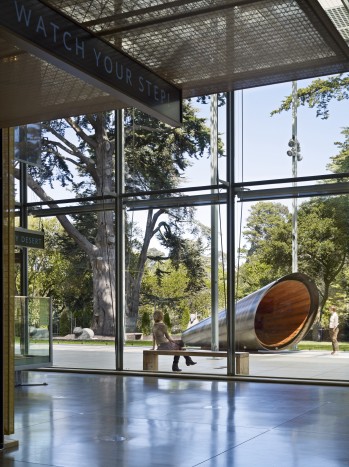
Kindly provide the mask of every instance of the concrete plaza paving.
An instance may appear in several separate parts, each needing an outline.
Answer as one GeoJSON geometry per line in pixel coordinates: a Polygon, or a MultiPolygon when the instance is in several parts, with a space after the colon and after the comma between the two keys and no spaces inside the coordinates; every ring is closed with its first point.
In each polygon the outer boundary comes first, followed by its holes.
{"type": "MultiPolygon", "coordinates": [[[[349,352],[338,352],[335,356],[327,351],[318,351],[297,350],[293,351],[269,352],[250,353],[250,376],[295,378],[349,381],[349,352]]],[[[110,370],[115,370],[115,356],[114,347],[110,345],[99,345],[55,344],[53,348],[53,367],[110,370]]],[[[186,367],[184,359],[180,359],[180,367],[183,373],[225,375],[227,370],[227,358],[219,358],[197,357],[197,366],[186,367]]],[[[142,351],[151,347],[124,347],[124,370],[142,371],[142,351]]],[[[171,372],[172,356],[159,356],[159,372],[171,372]]]]}

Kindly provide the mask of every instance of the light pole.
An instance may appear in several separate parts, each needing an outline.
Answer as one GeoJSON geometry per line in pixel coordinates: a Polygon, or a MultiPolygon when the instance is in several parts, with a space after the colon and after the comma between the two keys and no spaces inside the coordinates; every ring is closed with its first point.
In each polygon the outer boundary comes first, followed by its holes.
{"type": "MultiPolygon", "coordinates": [[[[288,156],[292,157],[292,175],[295,180],[297,177],[297,162],[303,159],[300,153],[300,145],[297,138],[297,108],[298,104],[297,89],[297,82],[293,80],[292,85],[292,136],[288,144],[290,148],[287,152],[288,156]]],[[[292,200],[292,272],[298,272],[298,239],[297,216],[297,199],[295,196],[292,200]]],[[[294,180],[292,185],[295,187],[297,186],[297,182],[294,180]]]]}

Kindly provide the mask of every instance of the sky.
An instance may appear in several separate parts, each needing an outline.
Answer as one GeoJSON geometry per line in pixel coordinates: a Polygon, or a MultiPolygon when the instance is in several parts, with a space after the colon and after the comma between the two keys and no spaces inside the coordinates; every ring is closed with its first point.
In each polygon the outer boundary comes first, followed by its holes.
{"type": "MultiPolygon", "coordinates": [[[[237,175],[239,182],[242,178],[246,181],[287,177],[292,177],[292,160],[286,153],[289,148],[288,142],[292,134],[292,111],[270,116],[271,111],[278,108],[283,99],[292,92],[291,83],[284,83],[276,85],[257,88],[236,92],[236,137],[238,160],[236,167],[237,175]],[[243,169],[243,175],[241,161],[242,155],[244,160],[243,169]]],[[[297,117],[298,139],[300,143],[303,160],[298,163],[298,176],[304,176],[329,173],[326,169],[330,157],[338,153],[333,141],[344,140],[340,133],[342,127],[349,125],[349,100],[338,102],[334,101],[330,103],[330,118],[326,120],[316,117],[316,110],[302,106],[298,108],[297,117]]],[[[194,166],[189,172],[188,177],[191,182],[201,184],[202,180],[209,181],[208,162],[203,161],[194,166]]],[[[225,134],[225,107],[219,109],[219,131],[225,134]]],[[[209,105],[201,106],[201,114],[209,118],[209,105]]],[[[308,85],[312,80],[298,81],[298,88],[308,85]]]]}
{"type": "MultiPolygon", "coordinates": [[[[237,181],[248,181],[292,177],[292,158],[287,155],[288,142],[292,134],[292,115],[291,111],[271,116],[271,112],[278,108],[283,99],[292,92],[292,83],[285,83],[240,91],[235,92],[236,112],[236,148],[237,160],[235,169],[237,181]]],[[[331,116],[326,121],[316,116],[316,109],[312,109],[302,106],[298,108],[297,116],[298,139],[301,146],[301,154],[303,158],[297,165],[298,176],[308,176],[329,173],[326,167],[331,157],[339,153],[333,142],[343,140],[341,133],[342,128],[349,125],[349,100],[338,102],[332,100],[329,106],[331,116]]],[[[184,186],[210,185],[210,161],[208,156],[196,161],[185,173],[184,186]]],[[[226,106],[219,108],[218,119],[219,131],[225,144],[226,120],[226,106]]],[[[201,105],[192,100],[194,107],[198,109],[200,116],[206,118],[209,126],[210,105],[201,105]]],[[[198,219],[206,225],[210,225],[210,207],[198,209],[198,219]]],[[[226,212],[224,206],[220,210],[221,216],[220,221],[223,238],[225,236],[225,222],[226,212]]],[[[219,163],[219,178],[225,181],[225,157],[219,163]]],[[[242,223],[244,223],[252,203],[244,203],[242,207],[242,223]]],[[[58,198],[71,197],[70,193],[56,188],[54,194],[58,198]]],[[[135,214],[135,219],[139,224],[143,224],[145,219],[145,212],[135,214]]],[[[297,83],[298,88],[306,86],[313,80],[304,80],[297,83]]],[[[236,235],[239,235],[239,215],[236,220],[237,224],[236,235]]],[[[281,200],[285,204],[291,206],[291,201],[281,200]]]]}
{"type": "MultiPolygon", "coordinates": [[[[288,143],[292,135],[292,111],[270,116],[271,112],[279,107],[284,98],[292,93],[292,82],[240,91],[235,92],[236,110],[236,136],[235,134],[237,160],[236,167],[236,181],[251,181],[292,177],[292,158],[287,155],[288,143]]],[[[329,105],[330,116],[326,121],[316,116],[316,110],[301,105],[297,111],[297,133],[301,148],[302,160],[296,164],[298,176],[322,175],[330,172],[326,167],[330,161],[330,157],[338,154],[338,149],[335,145],[334,141],[343,141],[342,129],[349,125],[349,100],[344,100],[340,102],[331,101],[329,105]]],[[[187,173],[187,183],[199,185],[210,184],[209,160],[205,159],[195,163],[187,173]]],[[[243,243],[243,239],[240,239],[240,220],[244,224],[251,208],[251,203],[239,203],[236,212],[236,244],[243,243]]],[[[220,134],[225,142],[226,108],[219,108],[218,122],[220,134]]],[[[210,226],[210,209],[203,209],[198,212],[200,220],[210,226]]],[[[221,208],[221,219],[223,242],[225,242],[225,208],[221,208]]],[[[209,105],[201,106],[201,115],[209,119],[209,105]]],[[[298,89],[310,84],[312,80],[304,80],[297,83],[298,89]]],[[[224,179],[225,163],[220,166],[220,178],[224,179]]],[[[292,200],[280,200],[292,210],[292,200]]],[[[298,199],[298,205],[304,200],[298,199]]]]}

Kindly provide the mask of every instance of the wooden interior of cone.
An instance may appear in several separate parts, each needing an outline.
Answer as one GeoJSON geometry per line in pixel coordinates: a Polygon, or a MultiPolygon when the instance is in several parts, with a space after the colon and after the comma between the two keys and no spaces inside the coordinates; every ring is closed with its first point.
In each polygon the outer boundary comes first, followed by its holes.
{"type": "Polygon", "coordinates": [[[302,282],[291,280],[287,280],[277,284],[268,291],[261,301],[256,312],[255,319],[255,328],[257,337],[265,348],[271,348],[275,349],[284,347],[291,343],[301,330],[310,312],[311,301],[309,292],[307,288],[302,282]]]}

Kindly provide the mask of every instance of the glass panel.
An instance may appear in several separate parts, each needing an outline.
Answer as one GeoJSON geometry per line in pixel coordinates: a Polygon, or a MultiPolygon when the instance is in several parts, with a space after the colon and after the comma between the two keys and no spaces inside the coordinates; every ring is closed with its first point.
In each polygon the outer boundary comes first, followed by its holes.
{"type": "MultiPolygon", "coordinates": [[[[194,100],[183,102],[183,126],[179,128],[172,128],[139,111],[132,109],[126,113],[125,130],[126,192],[169,190],[180,188],[194,187],[211,185],[212,181],[210,153],[210,121],[212,114],[209,98],[205,104],[194,100]]],[[[225,128],[225,106],[219,106],[217,112],[217,120],[219,134],[218,151],[218,171],[220,179],[225,179],[225,161],[223,143],[225,128]]]]}
{"type": "Polygon", "coordinates": [[[15,160],[23,162],[27,164],[39,166],[41,165],[41,124],[39,123],[25,125],[14,127],[14,156],[15,160]]]}
{"type": "MultiPolygon", "coordinates": [[[[70,216],[70,229],[75,228],[83,234],[86,242],[96,242],[99,248],[97,253],[91,261],[87,252],[77,246],[73,238],[68,235],[56,218],[42,218],[39,225],[32,223],[45,232],[45,250],[30,250],[28,256],[28,275],[29,289],[33,294],[48,289],[52,300],[53,327],[53,365],[59,367],[109,369],[115,369],[114,341],[115,331],[115,265],[114,211],[92,212],[70,216]],[[107,350],[111,351],[109,359],[104,358],[107,350]],[[102,356],[97,351],[97,347],[102,349],[102,356]]],[[[31,223],[39,220],[31,219],[31,223]]]]}
{"type": "Polygon", "coordinates": [[[51,354],[52,339],[51,326],[51,302],[49,297],[31,297],[15,296],[15,371],[49,365],[52,361],[51,354]]]}
{"type": "Polygon", "coordinates": [[[319,86],[320,81],[309,80],[296,83],[304,100],[296,113],[292,113],[292,98],[289,111],[270,115],[292,91],[292,83],[251,90],[238,93],[238,106],[241,124],[237,133],[241,136],[237,160],[237,179],[246,184],[238,194],[236,230],[237,240],[237,306],[236,331],[237,349],[250,351],[250,374],[265,377],[280,377],[348,380],[346,351],[348,346],[347,259],[349,226],[347,178],[336,175],[347,171],[348,164],[347,157],[348,138],[347,131],[348,102],[341,92],[340,77],[323,77],[327,85],[319,86]],[[334,304],[339,317],[339,352],[332,346],[330,336],[330,308],[334,304]],[[300,145],[300,154],[291,152],[295,134],[300,145]],[[273,184],[264,181],[282,178],[290,180],[273,184]],[[308,177],[313,179],[291,182],[295,176],[308,177]],[[263,183],[247,184],[251,180],[259,180],[263,183]],[[331,95],[325,92],[335,85],[331,95]],[[296,192],[300,199],[292,198],[296,192]]]}
{"type": "MultiPolygon", "coordinates": [[[[109,344],[110,359],[96,359],[97,351],[88,359],[78,354],[77,346],[59,354],[63,344],[55,345],[54,365],[61,366],[115,369],[114,347],[116,302],[115,275],[115,229],[114,199],[96,200],[93,206],[91,201],[83,202],[82,198],[95,195],[109,195],[115,193],[114,172],[114,113],[51,122],[45,126],[45,138],[43,142],[43,158],[50,170],[44,173],[30,168],[27,174],[40,180],[40,188],[56,200],[70,198],[74,192],[79,198],[79,202],[62,203],[62,207],[67,206],[64,226],[68,236],[54,219],[45,218],[36,223],[30,218],[29,227],[36,230],[45,229],[45,250],[28,252],[29,275],[28,287],[30,292],[37,295],[39,290],[49,290],[53,303],[55,343],[59,338],[70,344],[80,342],[96,345],[102,341],[109,344]],[[84,331],[91,334],[84,339],[84,331]],[[74,332],[81,327],[82,333],[74,332]]],[[[188,186],[186,168],[192,168],[195,161],[204,162],[191,172],[198,184],[211,185],[209,150],[210,135],[206,116],[197,116],[187,102],[186,122],[187,134],[181,129],[172,129],[133,109],[126,117],[125,131],[126,137],[126,183],[128,191],[170,190],[188,186]]],[[[138,228],[143,228],[146,221],[141,217],[138,226],[134,225],[129,212],[127,228],[127,263],[135,275],[140,273],[132,270],[138,254],[147,255],[153,246],[148,234],[156,234],[145,229],[142,236],[136,238],[134,246],[132,237],[138,228]]],[[[199,230],[192,219],[192,209],[189,202],[187,207],[170,209],[173,214],[166,221],[172,232],[183,235],[181,241],[190,241],[184,235],[195,238],[195,230],[199,230]]],[[[140,295],[137,283],[128,296],[125,337],[136,340],[139,336],[137,319],[139,314],[137,299],[140,295]]],[[[177,237],[168,236],[165,240],[167,248],[166,254],[176,247],[177,237]]],[[[28,199],[34,202],[44,198],[40,189],[33,183],[35,195],[28,195],[28,199]]],[[[176,269],[181,270],[181,258],[177,258],[176,269]]],[[[30,205],[30,213],[40,217],[40,212],[32,210],[30,205]]],[[[173,193],[167,192],[159,196],[168,197],[173,193]]],[[[162,235],[166,234],[166,227],[162,224],[162,235]]],[[[47,210],[44,206],[42,215],[47,217],[47,210]]],[[[125,279],[132,283],[131,274],[125,279]]],[[[161,219],[169,212],[167,207],[161,219]]],[[[22,286],[18,278],[18,291],[22,286]]]]}
{"type": "MultiPolygon", "coordinates": [[[[125,321],[127,338],[133,339],[133,350],[126,345],[124,359],[126,369],[141,370],[143,366],[142,344],[152,348],[153,313],[160,310],[169,333],[179,340],[189,324],[207,318],[211,319],[211,308],[216,307],[216,314],[226,307],[224,267],[226,209],[218,205],[212,208],[216,224],[216,234],[211,231],[211,206],[191,207],[199,203],[210,204],[210,196],[214,195],[216,201],[221,202],[221,196],[225,200],[225,189],[214,192],[209,189],[195,190],[195,187],[215,185],[226,176],[223,142],[219,140],[217,168],[215,174],[211,167],[210,146],[210,122],[211,112],[210,105],[191,101],[184,104],[184,127],[179,129],[171,129],[133,110],[126,126],[131,132],[126,140],[126,166],[127,192],[142,192],[138,197],[128,201],[128,228],[126,262],[126,291],[127,301],[125,321]],[[211,249],[215,248],[217,266],[213,265],[214,257],[211,249]],[[180,188],[193,188],[193,193],[186,191],[180,192],[180,188]],[[218,280],[211,273],[216,267],[218,271],[218,280]],[[217,281],[218,292],[212,289],[212,284],[217,281]],[[195,197],[205,193],[205,200],[195,197]],[[154,209],[146,209],[152,201],[154,209]],[[157,137],[148,130],[151,126],[157,137]],[[176,204],[172,203],[170,198],[175,198],[176,204]]],[[[211,359],[200,357],[198,364],[185,370],[202,373],[226,373],[226,362],[219,366],[211,359]]],[[[159,363],[161,371],[172,371],[172,357],[160,356],[159,363]]],[[[210,335],[207,347],[212,347],[210,335]]],[[[219,347],[219,335],[215,344],[219,347]]]]}
{"type": "MultiPolygon", "coordinates": [[[[125,349],[124,361],[126,369],[141,370],[143,363],[143,350],[153,348],[152,330],[154,325],[153,315],[155,311],[160,311],[170,337],[178,341],[183,338],[183,331],[200,321],[212,317],[211,309],[214,303],[217,313],[226,307],[225,237],[220,231],[225,222],[225,209],[216,207],[217,222],[216,243],[216,258],[218,277],[216,282],[217,290],[213,290],[211,277],[213,256],[211,249],[211,208],[207,206],[189,210],[168,210],[158,217],[157,224],[152,227],[152,233],[148,232],[146,226],[151,224],[146,218],[154,216],[155,212],[146,211],[129,213],[131,235],[128,255],[129,261],[126,267],[127,299],[128,297],[127,314],[136,313],[138,303],[137,330],[142,335],[138,343],[135,335],[128,333],[129,342],[125,349]],[[145,239],[152,236],[145,264],[142,258],[142,250],[145,246],[145,239]],[[137,301],[135,297],[138,282],[141,281],[141,286],[137,301]]],[[[197,365],[188,367],[180,360],[180,366],[183,371],[198,373],[226,373],[226,359],[221,360],[204,357],[197,357],[197,365]]],[[[173,356],[159,356],[159,371],[172,371],[173,356]]],[[[205,347],[211,348],[211,334],[205,347]]],[[[126,328],[128,324],[128,316],[126,316],[126,328]]],[[[187,348],[192,347],[189,342],[187,348]]]]}
{"type": "MultiPolygon", "coordinates": [[[[292,110],[271,114],[279,109],[283,101],[292,94],[292,82],[236,92],[237,108],[236,122],[237,128],[236,138],[239,155],[236,166],[236,181],[266,180],[292,177],[292,158],[286,154],[290,149],[288,144],[292,136],[292,110]]],[[[336,141],[343,141],[342,131],[347,122],[348,106],[347,100],[333,98],[328,104],[329,115],[324,113],[325,109],[313,102],[314,107],[310,108],[307,104],[299,106],[297,112],[297,138],[300,144],[300,154],[302,158],[297,167],[298,176],[307,176],[322,175],[328,173],[328,166],[331,157],[337,154],[336,141]]],[[[302,80],[297,82],[297,90],[307,88],[314,80],[302,80]]],[[[316,98],[321,102],[321,94],[316,98]]]]}
{"type": "MultiPolygon", "coordinates": [[[[126,230],[126,294],[124,368],[132,370],[143,370],[143,349],[152,347],[151,335],[153,310],[162,310],[170,332],[179,340],[191,320],[209,318],[214,323],[212,282],[214,282],[211,241],[211,209],[208,205],[194,208],[187,192],[175,191],[184,187],[199,187],[212,183],[207,134],[204,143],[204,150],[198,159],[183,146],[191,140],[188,136],[131,111],[127,118],[126,175],[128,192],[141,193],[131,201],[144,202],[145,207],[128,202],[126,230]],[[179,204],[149,207],[145,203],[175,196],[179,204]],[[203,264],[204,281],[197,280],[203,264]],[[147,191],[161,191],[147,197],[147,191]]],[[[247,194],[256,195],[256,200],[237,204],[236,231],[237,299],[242,299],[292,272],[292,211],[295,205],[292,200],[295,183],[248,184],[250,180],[292,179],[292,158],[287,155],[293,130],[291,112],[286,112],[270,117],[270,113],[279,106],[284,96],[291,92],[291,83],[236,93],[241,113],[237,113],[237,180],[247,184],[241,188],[247,194]],[[286,189],[289,193],[273,192],[274,188],[286,189]]],[[[64,259],[65,277],[58,276],[65,293],[71,289],[71,301],[65,294],[66,334],[62,334],[61,322],[54,328],[61,338],[69,335],[74,342],[84,342],[84,347],[68,344],[55,346],[55,365],[69,367],[114,369],[115,274],[114,211],[105,209],[94,214],[74,215],[69,218],[94,248],[98,246],[98,254],[80,256],[73,241],[64,259]],[[80,340],[73,331],[76,326],[95,330],[92,337],[80,340]],[[83,271],[73,269],[84,261],[83,271]],[[111,345],[96,346],[96,341],[111,345]]],[[[296,365],[285,366],[288,357],[309,355],[301,347],[309,335],[325,338],[326,332],[307,314],[312,300],[305,285],[292,279],[260,294],[265,298],[255,316],[250,314],[246,334],[255,334],[254,340],[264,343],[263,349],[253,348],[245,335],[237,334],[239,349],[250,352],[250,375],[317,377],[299,357],[296,365]],[[288,304],[295,296],[307,305],[297,305],[296,317],[284,322],[288,304]],[[269,302],[276,302],[279,293],[285,296],[286,304],[268,313],[269,302]]],[[[317,211],[306,211],[314,199],[318,202],[317,208],[329,206],[320,204],[327,198],[308,198],[308,191],[297,204],[299,272],[306,274],[323,294],[320,303],[323,307],[321,326],[328,321],[328,305],[334,303],[339,307],[340,323],[347,322],[338,293],[341,289],[345,301],[346,279],[345,269],[338,272],[326,294],[325,277],[319,278],[320,265],[309,267],[314,240],[321,233],[327,234],[337,221],[337,207],[318,217],[317,228],[305,235],[317,211]]],[[[334,142],[341,138],[344,116],[340,102],[335,104],[336,121],[315,119],[314,109],[298,108],[298,133],[303,159],[298,161],[298,176],[322,176],[336,151],[334,142]]],[[[226,360],[219,361],[199,356],[197,365],[182,369],[190,372],[226,374],[226,360]]],[[[218,253],[218,312],[226,308],[225,256],[218,253]]],[[[218,250],[225,252],[226,209],[220,206],[218,220],[218,250]]],[[[319,193],[326,186],[315,179],[297,183],[299,188],[314,185],[319,193]]],[[[158,363],[163,371],[171,371],[172,357],[161,356],[158,363]]],[[[225,157],[220,157],[218,179],[225,180],[225,157]]],[[[332,252],[326,239],[315,244],[322,250],[332,252]]],[[[61,316],[63,294],[56,294],[57,310],[61,316]]],[[[328,198],[346,203],[346,195],[328,198]]],[[[207,105],[203,111],[207,125],[210,112],[207,105]]],[[[212,329],[207,334],[208,347],[211,347],[212,329]]],[[[331,356],[330,350],[325,346],[324,357],[331,356]]],[[[219,335],[219,345],[224,346],[224,336],[219,335]]],[[[199,190],[210,195],[211,190],[199,190]]],[[[87,192],[95,193],[90,185],[87,192]]],[[[223,117],[219,125],[226,125],[223,117]]],[[[239,191],[238,200],[244,199],[239,191]]]]}
{"type": "MultiPolygon", "coordinates": [[[[45,232],[45,250],[28,249],[28,278],[17,276],[18,295],[50,295],[53,310],[54,352],[53,360],[55,366],[104,368],[103,363],[86,358],[86,353],[76,359],[74,353],[78,346],[69,344],[107,341],[111,343],[110,349],[114,352],[115,320],[115,166],[115,112],[107,112],[46,122],[43,126],[42,153],[43,167],[28,167],[28,185],[32,188],[28,194],[28,228],[45,232]],[[46,205],[48,198],[55,201],[46,205]],[[63,340],[68,345],[60,344],[63,340]],[[27,287],[28,293],[22,291],[27,287]],[[58,218],[52,216],[61,214],[58,218]]],[[[112,356],[110,368],[115,370],[115,356],[112,356]]],[[[23,257],[17,254],[19,264],[24,264],[23,257]]]]}
{"type": "Polygon", "coordinates": [[[347,294],[348,286],[348,263],[347,258],[349,231],[348,214],[349,210],[348,195],[341,196],[315,197],[297,202],[297,273],[292,274],[292,250],[295,246],[292,241],[292,226],[292,204],[286,200],[262,201],[255,203],[244,203],[245,216],[241,228],[242,234],[239,248],[237,298],[237,349],[250,351],[250,374],[255,376],[347,380],[347,352],[349,345],[347,294]],[[330,336],[330,308],[333,304],[336,308],[339,318],[339,352],[336,346],[332,347],[330,336]],[[248,297],[253,297],[247,308],[248,297]]]}

